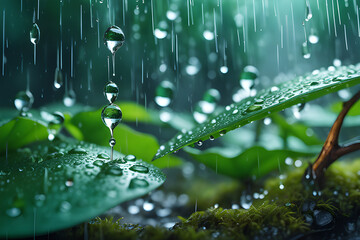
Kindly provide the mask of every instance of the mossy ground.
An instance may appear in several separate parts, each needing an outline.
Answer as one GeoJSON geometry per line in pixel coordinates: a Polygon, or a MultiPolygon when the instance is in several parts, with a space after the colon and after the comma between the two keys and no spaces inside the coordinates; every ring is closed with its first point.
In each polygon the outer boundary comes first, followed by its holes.
{"type": "MultiPolygon", "coordinates": [[[[178,217],[182,220],[169,230],[163,227],[144,226],[129,224],[122,224],[120,220],[115,221],[112,217],[103,219],[97,218],[89,222],[55,234],[55,240],[58,236],[76,239],[84,239],[84,235],[89,239],[200,239],[310,239],[318,234],[323,238],[329,236],[334,236],[334,231],[343,231],[346,227],[346,222],[358,222],[359,226],[355,227],[355,234],[360,234],[360,218],[358,218],[360,211],[359,205],[360,201],[360,160],[349,162],[339,162],[334,164],[327,170],[324,188],[319,192],[315,192],[311,189],[306,189],[301,181],[305,168],[300,168],[290,171],[280,179],[279,177],[267,179],[262,186],[267,192],[264,198],[255,200],[249,209],[227,209],[211,207],[205,211],[194,212],[189,218],[178,217]],[[322,211],[331,215],[332,219],[330,223],[323,226],[316,225],[315,211],[322,211]],[[315,220],[309,222],[309,216],[315,220]],[[281,184],[284,188],[280,189],[281,184]]],[[[221,192],[227,202],[230,194],[221,192]]],[[[239,187],[235,185],[228,188],[230,192],[239,187]]],[[[218,198],[220,206],[222,201],[218,198]]],[[[233,194],[238,197],[238,192],[233,194]]],[[[344,237],[344,232],[339,234],[344,237]]]]}

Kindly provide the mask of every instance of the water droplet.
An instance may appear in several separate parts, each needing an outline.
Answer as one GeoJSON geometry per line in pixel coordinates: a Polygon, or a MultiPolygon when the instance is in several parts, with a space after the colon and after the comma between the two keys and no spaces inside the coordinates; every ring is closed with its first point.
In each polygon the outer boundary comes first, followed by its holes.
{"type": "Polygon", "coordinates": [[[244,192],[241,196],[240,199],[240,203],[241,207],[245,209],[249,209],[251,207],[253,200],[251,195],[244,192]]]}
{"type": "Polygon", "coordinates": [[[100,167],[104,165],[104,162],[100,160],[95,160],[93,163],[93,165],[100,167]]]}
{"type": "Polygon", "coordinates": [[[115,54],[118,49],[123,45],[125,38],[125,36],[122,30],[117,26],[113,25],[107,29],[104,35],[104,42],[105,44],[112,54],[115,54]]]}
{"type": "Polygon", "coordinates": [[[309,2],[306,2],[306,14],[305,21],[307,21],[311,20],[313,16],[311,8],[309,2]]]}
{"type": "Polygon", "coordinates": [[[77,147],[72,149],[67,153],[72,154],[87,154],[87,151],[84,149],[80,147],[77,147]]]}
{"type": "Polygon", "coordinates": [[[209,138],[212,142],[215,138],[215,137],[211,135],[209,138]]]}
{"type": "Polygon", "coordinates": [[[6,214],[10,217],[16,217],[20,216],[22,212],[19,208],[13,207],[11,208],[10,208],[6,210],[6,214]]]}
{"type": "Polygon", "coordinates": [[[200,141],[197,141],[197,144],[200,148],[203,144],[203,141],[202,140],[198,140],[200,141]]]}
{"type": "Polygon", "coordinates": [[[167,24],[165,21],[160,21],[157,27],[155,28],[154,33],[155,37],[159,39],[163,39],[166,38],[167,34],[168,25],[167,24]]]}
{"type": "Polygon", "coordinates": [[[30,39],[31,43],[36,44],[40,41],[40,30],[37,24],[35,23],[34,23],[30,31],[30,39]]]}
{"type": "Polygon", "coordinates": [[[308,39],[311,44],[317,44],[319,41],[319,36],[317,30],[313,28],[311,28],[310,33],[308,39]]]}
{"type": "Polygon", "coordinates": [[[148,173],[149,171],[149,170],[146,166],[140,165],[134,165],[128,169],[130,169],[130,170],[141,173],[148,173]]]}
{"type": "Polygon", "coordinates": [[[14,103],[17,110],[18,110],[21,112],[26,111],[24,112],[28,111],[31,107],[34,101],[34,98],[31,92],[29,91],[21,91],[16,95],[14,103]]]}
{"type": "Polygon", "coordinates": [[[44,206],[43,205],[46,199],[46,196],[43,194],[38,194],[34,196],[35,205],[38,207],[44,206]]]}
{"type": "Polygon", "coordinates": [[[219,132],[220,137],[221,136],[224,136],[226,134],[226,130],[223,130],[219,132]]]}
{"type": "Polygon", "coordinates": [[[149,184],[145,179],[133,178],[130,182],[129,187],[130,189],[141,188],[145,188],[149,186],[149,184]]]}
{"type": "Polygon", "coordinates": [[[107,167],[105,171],[107,174],[115,176],[121,176],[123,175],[123,171],[120,166],[116,165],[111,165],[107,167]]]}
{"type": "Polygon", "coordinates": [[[259,72],[256,67],[249,65],[243,69],[243,71],[240,77],[240,84],[242,88],[248,92],[250,92],[253,87],[254,87],[256,82],[259,75],[259,72]]]}
{"type": "Polygon", "coordinates": [[[120,108],[116,105],[114,104],[112,104],[107,106],[102,110],[101,117],[103,122],[111,131],[119,124],[122,119],[122,112],[120,108]]]}
{"type": "Polygon", "coordinates": [[[112,137],[109,141],[109,143],[110,147],[114,147],[116,144],[116,140],[113,138],[112,137]]]}
{"type": "Polygon", "coordinates": [[[124,157],[124,160],[127,161],[132,161],[130,162],[136,161],[136,157],[133,155],[128,155],[124,157]]]}
{"type": "Polygon", "coordinates": [[[72,187],[74,183],[72,179],[68,179],[65,183],[66,186],[68,187],[72,187]]]}
{"type": "Polygon", "coordinates": [[[114,82],[110,81],[109,81],[104,88],[104,95],[108,100],[110,103],[110,104],[114,102],[116,99],[118,95],[119,91],[118,87],[114,82]]]}
{"type": "Polygon", "coordinates": [[[171,102],[173,98],[174,90],[174,85],[170,81],[164,80],[166,81],[162,81],[156,89],[156,94],[155,101],[160,107],[164,107],[168,106],[171,102]]]}
{"type": "Polygon", "coordinates": [[[311,56],[310,50],[308,45],[306,40],[304,43],[303,41],[302,48],[302,54],[304,59],[309,59],[311,56]]]}
{"type": "Polygon", "coordinates": [[[57,90],[58,89],[63,85],[63,76],[61,70],[58,68],[57,67],[55,71],[54,82],[54,86],[57,90]]]}
{"type": "Polygon", "coordinates": [[[76,95],[74,90],[70,89],[67,93],[66,91],[63,99],[63,102],[66,107],[70,107],[74,105],[76,101],[76,95]]]}
{"type": "Polygon", "coordinates": [[[246,111],[246,112],[250,113],[251,112],[257,111],[262,109],[262,106],[260,105],[253,105],[249,107],[248,107],[246,111]]]}
{"type": "Polygon", "coordinates": [[[97,158],[102,159],[109,160],[110,158],[110,156],[106,153],[99,153],[97,156],[97,158]]]}
{"type": "Polygon", "coordinates": [[[206,40],[210,41],[214,39],[214,33],[208,30],[206,30],[203,32],[203,36],[206,40]]]}
{"type": "Polygon", "coordinates": [[[67,212],[71,210],[72,206],[68,201],[64,201],[60,204],[59,208],[60,212],[64,212],[63,213],[67,212]]]}

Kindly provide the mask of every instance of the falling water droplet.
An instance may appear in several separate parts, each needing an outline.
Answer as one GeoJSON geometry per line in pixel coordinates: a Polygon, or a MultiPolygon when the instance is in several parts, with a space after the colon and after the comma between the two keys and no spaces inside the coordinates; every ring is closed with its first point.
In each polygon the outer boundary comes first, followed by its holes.
{"type": "Polygon", "coordinates": [[[114,103],[118,95],[119,91],[118,87],[114,82],[110,81],[111,82],[108,82],[104,88],[104,94],[106,98],[107,98],[110,103],[114,103]]]}
{"type": "Polygon", "coordinates": [[[317,44],[319,41],[319,36],[317,31],[315,30],[317,29],[311,28],[310,33],[308,39],[311,44],[317,44]]]}
{"type": "Polygon", "coordinates": [[[306,2],[306,14],[305,21],[307,21],[311,20],[313,16],[311,8],[309,2],[306,2]]]}
{"type": "Polygon", "coordinates": [[[107,29],[104,35],[104,42],[105,44],[112,54],[115,54],[118,49],[123,45],[125,38],[125,36],[122,30],[117,26],[113,25],[107,29]]]}
{"type": "Polygon", "coordinates": [[[240,83],[241,87],[247,91],[249,94],[251,90],[255,85],[259,74],[259,72],[256,67],[249,65],[243,69],[243,71],[240,77],[240,83]]]}
{"type": "Polygon", "coordinates": [[[304,43],[303,41],[302,48],[302,54],[304,59],[309,59],[311,56],[310,50],[308,45],[306,40],[304,43]]]}
{"type": "Polygon", "coordinates": [[[16,109],[20,111],[20,113],[28,111],[31,107],[34,101],[34,98],[31,92],[27,90],[28,91],[20,91],[16,96],[14,102],[16,109]]]}
{"type": "Polygon", "coordinates": [[[170,82],[170,81],[164,80],[166,81],[162,81],[156,89],[156,94],[155,101],[160,107],[164,107],[168,106],[171,102],[173,98],[174,92],[174,88],[175,90],[173,83],[170,82]]]}
{"type": "Polygon", "coordinates": [[[65,93],[63,100],[63,102],[66,107],[70,107],[74,105],[76,101],[76,95],[74,90],[72,89],[69,90],[69,91],[65,93]]]}
{"type": "Polygon", "coordinates": [[[35,23],[34,23],[30,31],[30,39],[31,43],[35,45],[36,44],[40,41],[40,30],[37,24],[35,23]]]}
{"type": "Polygon", "coordinates": [[[84,149],[80,147],[77,147],[72,149],[67,153],[72,154],[87,154],[87,151],[84,149]]]}
{"type": "Polygon", "coordinates": [[[54,82],[54,87],[57,89],[61,88],[61,87],[63,84],[63,76],[61,70],[58,68],[57,67],[55,71],[54,82]]]}
{"type": "Polygon", "coordinates": [[[146,166],[140,165],[134,165],[128,169],[130,169],[130,170],[141,173],[148,173],[149,171],[149,170],[146,166]]]}
{"type": "Polygon", "coordinates": [[[115,127],[119,124],[122,119],[122,112],[120,108],[116,105],[115,104],[111,104],[107,106],[102,110],[101,117],[103,122],[111,131],[112,132],[115,127]]]}
{"type": "Polygon", "coordinates": [[[111,146],[113,148],[116,144],[116,140],[113,138],[112,137],[109,141],[110,148],[111,146]]]}

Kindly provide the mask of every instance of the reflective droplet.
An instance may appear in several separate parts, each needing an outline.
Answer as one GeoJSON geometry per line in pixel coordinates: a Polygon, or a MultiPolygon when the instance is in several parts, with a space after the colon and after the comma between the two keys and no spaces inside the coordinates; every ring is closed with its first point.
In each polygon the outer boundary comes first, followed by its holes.
{"type": "Polygon", "coordinates": [[[211,135],[209,138],[212,142],[215,138],[215,137],[211,135]]]}
{"type": "Polygon", "coordinates": [[[30,31],[30,39],[31,43],[36,44],[40,41],[40,30],[37,24],[35,23],[34,23],[30,31]]]}
{"type": "Polygon", "coordinates": [[[133,155],[128,155],[124,157],[124,160],[127,161],[132,161],[130,162],[136,161],[136,157],[133,155]]]}
{"type": "Polygon", "coordinates": [[[114,147],[116,144],[116,140],[113,138],[112,137],[109,141],[109,143],[110,147],[114,147]]]}
{"type": "Polygon", "coordinates": [[[111,165],[110,167],[109,165],[107,169],[106,167],[106,173],[110,175],[118,176],[122,176],[123,174],[123,170],[121,169],[122,168],[116,165],[111,165]]]}
{"type": "Polygon", "coordinates": [[[214,39],[214,33],[208,30],[206,30],[203,32],[203,36],[206,40],[210,41],[214,39]]]}
{"type": "Polygon", "coordinates": [[[141,188],[145,188],[149,186],[149,184],[145,179],[133,178],[130,182],[129,187],[130,189],[141,188]]]}
{"type": "Polygon", "coordinates": [[[202,140],[198,140],[200,141],[197,141],[197,144],[200,148],[203,144],[203,141],[202,140]]]}
{"type": "Polygon", "coordinates": [[[77,147],[72,149],[67,153],[72,154],[87,154],[87,151],[84,149],[80,147],[77,147]]]}
{"type": "Polygon", "coordinates": [[[59,208],[60,212],[66,213],[67,212],[71,210],[72,206],[68,201],[64,201],[60,204],[59,208]]]}
{"type": "Polygon", "coordinates": [[[125,36],[122,30],[117,26],[113,25],[107,29],[104,35],[104,42],[105,44],[112,54],[115,54],[118,49],[123,45],[125,38],[125,36]]]}
{"type": "Polygon", "coordinates": [[[220,131],[219,135],[222,136],[224,136],[226,134],[226,130],[221,130],[223,131],[220,131]]]}
{"type": "Polygon", "coordinates": [[[114,104],[112,104],[107,106],[102,110],[101,117],[103,122],[111,131],[121,122],[122,118],[122,112],[120,108],[116,105],[114,104]]]}
{"type": "Polygon", "coordinates": [[[97,156],[97,158],[102,159],[109,160],[110,158],[110,156],[106,153],[99,153],[97,156]]]}
{"type": "Polygon", "coordinates": [[[311,8],[309,2],[306,2],[306,14],[305,21],[310,21],[308,20],[312,19],[313,16],[311,8]]]}
{"type": "Polygon", "coordinates": [[[54,82],[54,86],[57,90],[58,89],[63,85],[63,76],[61,70],[58,68],[57,67],[55,71],[54,82]]]}
{"type": "Polygon", "coordinates": [[[70,179],[66,181],[65,184],[67,187],[72,187],[74,183],[72,179],[70,179]]]}
{"type": "Polygon", "coordinates": [[[20,112],[27,111],[30,109],[34,101],[34,98],[31,92],[29,91],[20,91],[16,96],[14,102],[16,109],[20,111],[20,112]]]}
{"type": "Polygon", "coordinates": [[[250,113],[251,112],[257,111],[262,109],[262,106],[260,105],[253,105],[249,107],[248,107],[246,111],[246,112],[250,113]]]}
{"type": "Polygon", "coordinates": [[[166,80],[164,81],[162,81],[158,87],[156,89],[156,94],[155,101],[160,107],[164,107],[168,106],[171,102],[173,98],[174,92],[174,85],[170,82],[166,80]]]}
{"type": "Polygon", "coordinates": [[[242,88],[248,92],[254,87],[257,79],[259,75],[259,72],[256,67],[249,65],[243,69],[243,71],[240,77],[240,84],[242,88]]]}
{"type": "Polygon", "coordinates": [[[149,170],[146,166],[140,165],[134,165],[128,169],[130,169],[130,170],[141,173],[148,173],[149,171],[149,170]]]}
{"type": "Polygon", "coordinates": [[[100,160],[95,160],[93,163],[93,165],[100,167],[104,165],[104,162],[100,160]]]}
{"type": "Polygon", "coordinates": [[[104,94],[106,98],[107,98],[111,105],[116,99],[118,95],[119,91],[118,87],[114,82],[110,81],[111,82],[108,82],[104,88],[104,94]]]}

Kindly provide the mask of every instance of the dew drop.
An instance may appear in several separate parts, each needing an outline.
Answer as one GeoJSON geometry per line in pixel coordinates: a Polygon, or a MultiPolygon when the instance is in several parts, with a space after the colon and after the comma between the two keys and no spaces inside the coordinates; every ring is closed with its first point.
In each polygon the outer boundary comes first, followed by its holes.
{"type": "Polygon", "coordinates": [[[95,160],[93,163],[93,165],[100,167],[104,165],[104,162],[100,160],[95,160]]]}
{"type": "Polygon", "coordinates": [[[146,166],[138,165],[134,165],[128,169],[130,169],[130,170],[141,173],[148,173],[149,171],[149,170],[146,166]]]}
{"type": "Polygon", "coordinates": [[[197,144],[200,148],[203,144],[203,141],[202,140],[198,140],[200,141],[197,141],[197,144]]]}
{"type": "Polygon", "coordinates": [[[66,107],[70,107],[74,105],[76,101],[76,95],[74,90],[70,89],[69,91],[65,93],[63,100],[63,102],[66,107]]]}
{"type": "Polygon", "coordinates": [[[80,147],[77,147],[72,149],[67,153],[72,154],[84,154],[82,155],[87,154],[87,151],[84,149],[80,147]]]}
{"type": "Polygon", "coordinates": [[[123,170],[121,169],[122,168],[116,165],[112,165],[110,166],[106,169],[106,173],[110,175],[117,176],[122,176],[123,174],[123,170]]]}
{"type": "Polygon", "coordinates": [[[248,107],[246,111],[246,112],[250,113],[251,112],[257,111],[262,109],[262,106],[260,105],[253,105],[249,107],[248,107]]]}
{"type": "Polygon", "coordinates": [[[99,153],[97,156],[97,158],[102,159],[109,160],[110,158],[110,156],[106,153],[99,153]]]}
{"type": "Polygon", "coordinates": [[[133,178],[130,182],[129,187],[130,189],[141,188],[145,188],[149,186],[149,184],[145,179],[133,178]]]}
{"type": "Polygon", "coordinates": [[[13,207],[11,208],[10,208],[6,210],[6,214],[10,217],[16,217],[20,216],[22,212],[19,208],[13,207]]]}
{"type": "Polygon", "coordinates": [[[133,155],[128,155],[124,157],[124,160],[127,161],[132,161],[130,162],[136,161],[136,157],[133,155]]]}
{"type": "Polygon", "coordinates": [[[109,143],[110,147],[114,147],[116,144],[116,140],[113,138],[112,137],[109,141],[109,143]]]}

